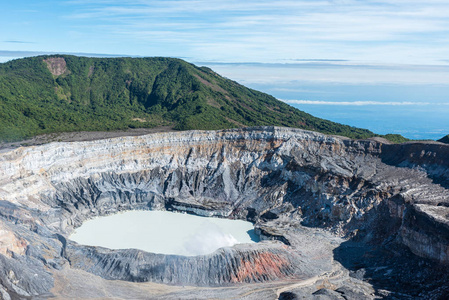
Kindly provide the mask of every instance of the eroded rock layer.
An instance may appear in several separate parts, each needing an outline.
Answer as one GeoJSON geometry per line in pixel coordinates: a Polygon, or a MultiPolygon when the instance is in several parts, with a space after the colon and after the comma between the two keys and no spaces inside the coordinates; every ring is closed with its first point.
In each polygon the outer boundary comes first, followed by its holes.
{"type": "Polygon", "coordinates": [[[449,193],[447,189],[449,178],[449,146],[438,144],[415,144],[391,145],[373,141],[357,141],[294,129],[265,127],[222,131],[200,131],[154,134],[137,137],[126,137],[88,142],[57,143],[0,152],[0,260],[0,293],[19,296],[51,295],[56,273],[67,268],[83,270],[106,279],[197,286],[225,286],[246,283],[263,283],[304,280],[331,273],[335,268],[333,249],[342,241],[339,237],[375,244],[393,240],[418,256],[433,260],[442,265],[449,264],[449,193]],[[237,245],[231,248],[222,248],[209,255],[188,257],[154,254],[132,249],[115,250],[79,245],[68,239],[69,234],[86,219],[130,209],[177,210],[200,215],[244,219],[254,222],[257,231],[265,241],[254,245],[237,245]]]}

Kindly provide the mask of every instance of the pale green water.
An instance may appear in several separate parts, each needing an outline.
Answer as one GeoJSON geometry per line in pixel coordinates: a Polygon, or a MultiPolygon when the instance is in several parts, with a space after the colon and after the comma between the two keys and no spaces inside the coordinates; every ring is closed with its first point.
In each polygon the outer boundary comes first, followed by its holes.
{"type": "Polygon", "coordinates": [[[249,222],[236,220],[202,217],[186,214],[161,211],[129,211],[122,213],[88,220],[71,235],[70,239],[80,244],[95,246],[100,246],[112,249],[122,249],[133,248],[155,253],[191,256],[211,253],[221,247],[231,246],[238,243],[253,243],[257,241],[257,236],[253,233],[254,226],[249,222]]]}

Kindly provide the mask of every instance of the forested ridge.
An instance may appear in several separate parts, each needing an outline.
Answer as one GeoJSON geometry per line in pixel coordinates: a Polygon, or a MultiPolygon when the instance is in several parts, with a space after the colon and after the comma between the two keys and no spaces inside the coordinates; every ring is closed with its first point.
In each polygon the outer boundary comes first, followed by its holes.
{"type": "MultiPolygon", "coordinates": [[[[314,117],[282,102],[269,95],[243,86],[219,75],[205,67],[198,67],[179,59],[169,58],[92,58],[63,55],[33,57],[15,60],[0,64],[0,140],[5,141],[21,140],[38,134],[73,131],[112,130],[143,127],[170,126],[178,130],[203,129],[221,129],[248,126],[268,125],[294,127],[354,138],[364,138],[379,136],[368,130],[349,126],[314,117]]],[[[388,135],[384,137],[397,142],[405,141],[403,137],[396,135],[388,135]]]]}

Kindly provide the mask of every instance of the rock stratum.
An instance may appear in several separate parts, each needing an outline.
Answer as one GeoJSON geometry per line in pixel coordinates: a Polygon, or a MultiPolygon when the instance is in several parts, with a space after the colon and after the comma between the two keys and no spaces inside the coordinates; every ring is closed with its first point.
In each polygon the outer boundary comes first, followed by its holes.
{"type": "Polygon", "coordinates": [[[437,299],[449,294],[447,266],[449,262],[449,146],[438,143],[390,144],[372,140],[355,140],[296,129],[273,127],[259,127],[220,131],[196,131],[159,133],[135,137],[124,137],[86,142],[56,143],[0,151],[0,295],[5,299],[56,298],[91,298],[174,299],[178,298],[259,299],[337,299],[420,298],[437,299]],[[89,218],[135,209],[148,210],[175,210],[206,216],[250,220],[263,242],[255,244],[242,244],[220,249],[211,254],[192,257],[156,254],[134,249],[116,250],[80,245],[67,238],[71,232],[89,218]]]}

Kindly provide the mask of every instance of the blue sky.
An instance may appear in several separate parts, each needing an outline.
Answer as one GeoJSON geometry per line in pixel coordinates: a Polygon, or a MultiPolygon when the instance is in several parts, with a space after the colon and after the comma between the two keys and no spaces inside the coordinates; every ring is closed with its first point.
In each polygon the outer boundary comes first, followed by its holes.
{"type": "Polygon", "coordinates": [[[328,59],[347,60],[368,63],[435,64],[449,64],[449,0],[379,0],[375,1],[345,0],[324,1],[296,0],[265,1],[203,0],[119,0],[18,1],[2,2],[0,50],[93,53],[144,56],[172,56],[185,58],[191,61],[250,62],[288,62],[305,59],[328,59]]]}

